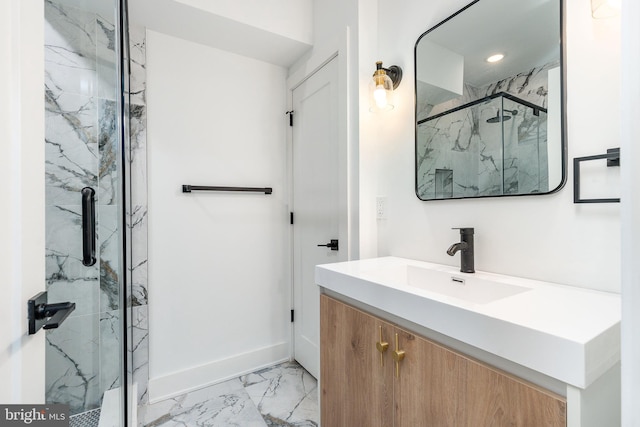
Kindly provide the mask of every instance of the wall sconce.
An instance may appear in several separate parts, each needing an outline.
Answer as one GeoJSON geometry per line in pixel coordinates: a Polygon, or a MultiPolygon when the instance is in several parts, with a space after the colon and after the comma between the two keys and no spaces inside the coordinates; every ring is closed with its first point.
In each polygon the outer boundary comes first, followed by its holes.
{"type": "Polygon", "coordinates": [[[388,68],[382,68],[382,60],[376,63],[376,70],[370,83],[370,111],[373,112],[387,111],[393,109],[395,105],[394,100],[394,91],[399,85],[402,79],[402,70],[399,66],[393,65],[388,68]]]}
{"type": "Polygon", "coordinates": [[[621,4],[621,0],[591,0],[592,16],[595,19],[602,19],[614,17],[620,15],[621,4]]]}

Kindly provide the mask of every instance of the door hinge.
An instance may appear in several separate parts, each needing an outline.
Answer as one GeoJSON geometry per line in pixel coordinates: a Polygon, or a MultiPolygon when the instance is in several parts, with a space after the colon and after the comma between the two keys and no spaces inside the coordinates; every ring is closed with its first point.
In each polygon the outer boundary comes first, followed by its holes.
{"type": "Polygon", "coordinates": [[[294,213],[292,212],[290,212],[290,224],[293,225],[294,223],[294,213]]]}
{"type": "Polygon", "coordinates": [[[290,110],[285,113],[287,115],[289,115],[289,126],[293,127],[293,120],[294,110],[290,110]]]}
{"type": "Polygon", "coordinates": [[[290,314],[291,321],[293,324],[294,320],[294,311],[295,310],[291,309],[290,314]]]}

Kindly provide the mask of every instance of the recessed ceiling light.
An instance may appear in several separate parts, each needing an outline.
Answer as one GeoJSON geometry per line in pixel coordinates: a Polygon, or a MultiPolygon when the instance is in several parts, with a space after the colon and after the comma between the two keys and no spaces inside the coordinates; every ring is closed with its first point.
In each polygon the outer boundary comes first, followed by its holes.
{"type": "Polygon", "coordinates": [[[488,62],[492,63],[497,62],[503,59],[504,58],[504,54],[495,54],[490,56],[485,60],[488,62]]]}
{"type": "Polygon", "coordinates": [[[621,9],[621,0],[607,0],[607,4],[612,7],[616,9],[621,9]]]}
{"type": "Polygon", "coordinates": [[[593,18],[598,19],[606,18],[619,17],[621,8],[621,0],[591,0],[592,12],[593,18]]]}

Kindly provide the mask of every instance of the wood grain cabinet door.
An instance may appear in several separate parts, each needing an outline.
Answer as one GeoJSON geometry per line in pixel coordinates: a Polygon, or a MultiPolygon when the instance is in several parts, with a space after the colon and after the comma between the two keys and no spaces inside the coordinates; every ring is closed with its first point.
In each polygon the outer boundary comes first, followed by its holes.
{"type": "Polygon", "coordinates": [[[566,427],[566,400],[550,392],[437,344],[322,294],[321,299],[321,372],[320,376],[321,396],[321,422],[324,427],[566,427]]]}
{"type": "Polygon", "coordinates": [[[561,397],[531,384],[408,332],[398,328],[399,344],[405,355],[399,366],[399,375],[394,384],[395,408],[395,427],[526,427],[557,427],[566,426],[566,401],[561,397]]]}
{"type": "Polygon", "coordinates": [[[512,376],[473,360],[468,360],[466,369],[464,418],[458,425],[465,426],[486,426],[561,427],[566,426],[566,400],[562,397],[512,376]]]}
{"type": "Polygon", "coordinates": [[[394,383],[395,409],[395,427],[429,427],[452,426],[459,427],[458,420],[463,419],[463,394],[467,369],[466,360],[458,355],[412,333],[397,328],[399,349],[404,351],[404,359],[398,363],[398,375],[394,383]]]}
{"type": "Polygon", "coordinates": [[[387,349],[381,358],[376,345],[380,340],[380,332],[384,341],[389,341],[393,327],[389,324],[363,312],[326,296],[321,295],[321,354],[320,358],[321,368],[320,380],[321,392],[321,427],[393,427],[393,405],[392,364],[387,349]]]}

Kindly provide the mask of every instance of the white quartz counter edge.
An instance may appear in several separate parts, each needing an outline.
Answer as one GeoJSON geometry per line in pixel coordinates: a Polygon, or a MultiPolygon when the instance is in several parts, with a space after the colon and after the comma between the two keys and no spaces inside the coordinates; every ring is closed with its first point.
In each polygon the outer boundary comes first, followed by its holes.
{"type": "Polygon", "coordinates": [[[316,266],[316,283],[325,288],[509,360],[571,385],[584,389],[620,360],[620,300],[619,295],[481,272],[475,274],[494,280],[508,282],[516,280],[518,285],[532,287],[530,291],[486,304],[472,304],[422,291],[388,279],[378,279],[370,272],[387,267],[410,265],[426,268],[456,271],[453,267],[393,257],[371,259],[316,266]]]}

